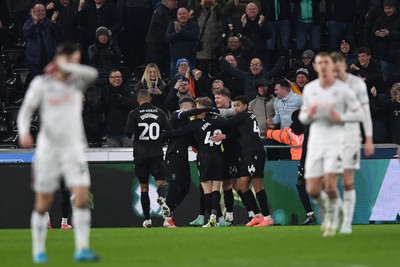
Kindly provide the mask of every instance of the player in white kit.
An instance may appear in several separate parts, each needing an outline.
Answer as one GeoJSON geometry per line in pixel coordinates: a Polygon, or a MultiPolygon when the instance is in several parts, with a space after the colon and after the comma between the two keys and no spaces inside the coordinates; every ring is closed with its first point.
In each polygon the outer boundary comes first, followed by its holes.
{"type": "Polygon", "coordinates": [[[315,57],[314,69],[318,72],[318,79],[311,82],[306,85],[303,92],[303,104],[299,116],[300,121],[305,124],[311,124],[310,128],[308,146],[308,151],[305,164],[305,174],[307,189],[308,193],[326,210],[329,220],[323,236],[334,236],[338,227],[338,216],[341,203],[337,187],[338,175],[343,172],[344,121],[360,121],[362,117],[360,107],[361,105],[347,84],[335,78],[334,65],[331,57],[328,53],[322,52],[315,57]],[[327,194],[322,193],[324,188],[327,194]]]}
{"type": "Polygon", "coordinates": [[[92,252],[89,247],[89,242],[91,215],[88,205],[88,199],[90,180],[88,168],[84,153],[86,142],[82,118],[82,91],[98,77],[98,71],[91,67],[80,65],[80,54],[79,47],[73,43],[67,43],[59,45],[54,60],[45,67],[45,74],[36,77],[31,83],[28,89],[18,117],[18,127],[20,147],[29,148],[33,146],[33,140],[29,131],[31,118],[36,109],[40,110],[41,126],[37,141],[37,145],[33,167],[33,188],[35,192],[35,203],[31,218],[33,257],[34,263],[44,263],[48,261],[45,245],[47,230],[47,219],[44,213],[49,210],[54,198],[54,192],[58,189],[61,177],[64,177],[66,185],[74,195],[73,221],[75,238],[75,249],[74,260],[79,261],[99,261],[99,256],[92,252]]]}
{"type": "MultiPolygon", "coordinates": [[[[356,199],[356,193],[354,189],[354,170],[359,169],[360,167],[360,154],[362,139],[360,125],[358,122],[347,122],[345,126],[344,167],[343,180],[343,221],[339,232],[343,234],[348,234],[352,233],[352,223],[356,199]]],[[[331,55],[335,64],[335,68],[338,78],[348,84],[360,102],[363,113],[362,125],[364,130],[365,136],[364,152],[366,156],[371,156],[374,152],[374,148],[372,136],[372,122],[367,87],[364,81],[360,78],[346,72],[347,68],[346,60],[342,54],[334,51],[331,55]]]]}

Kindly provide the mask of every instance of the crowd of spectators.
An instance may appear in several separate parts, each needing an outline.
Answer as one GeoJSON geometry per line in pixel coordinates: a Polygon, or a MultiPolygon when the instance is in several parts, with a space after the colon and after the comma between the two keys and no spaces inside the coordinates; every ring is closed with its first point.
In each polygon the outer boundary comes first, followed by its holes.
{"type": "Polygon", "coordinates": [[[232,98],[244,94],[250,102],[249,108],[256,114],[264,140],[267,128],[284,129],[292,124],[291,114],[302,105],[302,91],[306,83],[317,78],[312,64],[315,54],[322,50],[329,51],[340,51],[346,58],[348,71],[362,78],[367,83],[374,126],[374,141],[378,143],[399,142],[400,136],[399,122],[400,42],[400,14],[396,11],[400,4],[400,0],[286,0],[274,1],[240,0],[47,0],[40,1],[23,0],[7,0],[0,3],[0,43],[2,55],[0,75],[11,79],[0,79],[2,109],[19,103],[8,103],[16,69],[27,68],[30,74],[19,90],[25,90],[30,80],[42,72],[43,68],[52,58],[56,45],[65,41],[79,42],[83,55],[83,63],[96,67],[100,74],[97,82],[86,95],[84,115],[89,126],[98,123],[97,135],[104,136],[108,146],[126,146],[129,141],[122,138],[122,125],[129,111],[137,106],[135,95],[140,89],[149,89],[155,105],[169,114],[178,108],[179,99],[186,96],[197,97],[208,96],[212,98],[215,90],[222,87],[229,88],[232,98]],[[7,52],[24,50],[24,62],[17,64],[7,52]]]}

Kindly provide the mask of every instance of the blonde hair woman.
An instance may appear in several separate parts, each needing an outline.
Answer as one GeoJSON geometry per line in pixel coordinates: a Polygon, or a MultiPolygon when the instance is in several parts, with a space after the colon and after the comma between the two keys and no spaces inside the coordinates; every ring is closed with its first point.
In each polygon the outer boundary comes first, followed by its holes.
{"type": "Polygon", "coordinates": [[[163,105],[165,97],[165,89],[166,85],[162,79],[160,71],[157,65],[153,63],[149,63],[146,67],[144,71],[143,75],[140,81],[136,85],[134,90],[136,94],[142,89],[146,89],[150,92],[152,99],[152,104],[159,108],[163,108],[163,105]]]}

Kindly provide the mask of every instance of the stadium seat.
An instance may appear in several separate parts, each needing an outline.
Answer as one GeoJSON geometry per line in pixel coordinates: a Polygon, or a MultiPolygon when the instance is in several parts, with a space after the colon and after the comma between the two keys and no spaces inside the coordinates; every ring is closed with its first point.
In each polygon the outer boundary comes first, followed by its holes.
{"type": "Polygon", "coordinates": [[[18,67],[19,66],[26,66],[25,59],[25,53],[24,49],[10,49],[2,51],[4,52],[2,53],[10,58],[11,65],[13,69],[18,67]]]}

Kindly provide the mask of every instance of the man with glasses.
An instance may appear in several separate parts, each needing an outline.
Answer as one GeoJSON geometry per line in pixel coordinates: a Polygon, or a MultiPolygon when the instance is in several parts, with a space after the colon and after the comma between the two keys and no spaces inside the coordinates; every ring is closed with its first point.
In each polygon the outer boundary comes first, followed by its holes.
{"type": "Polygon", "coordinates": [[[104,121],[107,143],[108,147],[133,147],[132,140],[126,137],[124,133],[125,125],[129,112],[138,106],[133,92],[123,81],[122,73],[118,70],[115,69],[109,72],[109,84],[102,88],[102,94],[95,106],[95,112],[100,113],[104,113],[105,120],[104,121]]]}
{"type": "Polygon", "coordinates": [[[220,57],[220,63],[222,68],[228,73],[233,76],[243,84],[244,94],[249,101],[255,99],[257,94],[257,86],[262,79],[270,80],[271,79],[278,76],[284,70],[285,62],[285,57],[280,57],[275,66],[270,70],[266,71],[263,67],[262,61],[258,58],[254,58],[251,60],[249,68],[250,72],[243,71],[236,67],[234,67],[225,59],[220,57]]]}

